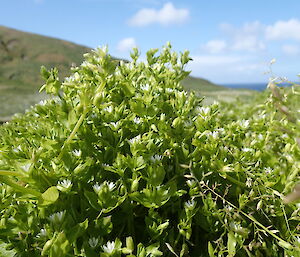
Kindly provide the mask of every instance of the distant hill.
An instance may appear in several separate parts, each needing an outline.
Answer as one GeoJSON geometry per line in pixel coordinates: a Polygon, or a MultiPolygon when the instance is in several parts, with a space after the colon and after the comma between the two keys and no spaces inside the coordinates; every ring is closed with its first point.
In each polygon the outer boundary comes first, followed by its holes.
{"type": "MultiPolygon", "coordinates": [[[[90,48],[62,40],[35,34],[24,32],[0,26],[0,115],[0,119],[6,119],[16,112],[22,112],[31,105],[44,98],[45,96],[37,93],[38,89],[42,85],[43,81],[40,77],[40,68],[43,64],[46,68],[57,67],[61,78],[69,75],[71,65],[79,65],[83,60],[83,54],[90,51],[90,48]]],[[[187,90],[194,90],[200,92],[226,90],[226,87],[218,86],[204,79],[192,77],[188,77],[182,83],[187,90]]]]}
{"type": "MultiPolygon", "coordinates": [[[[49,68],[54,67],[58,68],[62,77],[68,75],[69,68],[73,64],[77,65],[81,63],[83,59],[83,54],[90,51],[90,48],[79,45],[66,41],[12,29],[0,26],[0,60],[1,64],[0,69],[0,84],[12,85],[28,87],[30,86],[39,87],[42,82],[39,75],[40,67],[43,65],[49,68]]],[[[188,89],[196,90],[213,90],[224,89],[224,87],[218,86],[204,79],[192,77],[189,77],[183,81],[183,85],[188,89]]]]}
{"type": "Polygon", "coordinates": [[[62,75],[63,76],[67,75],[70,67],[73,63],[77,65],[81,63],[83,58],[82,55],[90,50],[89,48],[66,41],[39,35],[15,30],[0,26],[0,84],[12,85],[26,87],[39,87],[42,82],[39,75],[40,67],[44,65],[49,68],[52,67],[58,67],[62,75]]]}
{"type": "Polygon", "coordinates": [[[188,76],[187,78],[182,81],[182,83],[186,90],[191,90],[203,92],[216,91],[223,90],[227,90],[229,89],[223,86],[217,85],[207,80],[201,78],[197,78],[192,76],[188,76]]]}

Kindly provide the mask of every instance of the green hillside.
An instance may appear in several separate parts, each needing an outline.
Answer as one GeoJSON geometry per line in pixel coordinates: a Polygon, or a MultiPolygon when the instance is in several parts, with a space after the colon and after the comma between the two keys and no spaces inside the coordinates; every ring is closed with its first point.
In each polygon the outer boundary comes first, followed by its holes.
{"type": "Polygon", "coordinates": [[[0,26],[0,112],[0,120],[8,120],[12,114],[19,112],[24,112],[28,107],[46,97],[38,93],[38,90],[43,83],[40,77],[40,67],[43,65],[49,68],[54,67],[58,67],[61,77],[68,75],[71,66],[80,64],[83,58],[82,55],[90,50],[89,48],[71,43],[66,41],[20,31],[0,26]]]}
{"type": "Polygon", "coordinates": [[[217,85],[207,80],[201,78],[197,78],[192,76],[190,76],[185,79],[184,79],[182,83],[187,90],[191,90],[203,92],[203,91],[207,92],[212,91],[229,90],[229,89],[223,86],[217,85]]]}
{"type": "MultiPolygon", "coordinates": [[[[59,76],[62,78],[69,75],[71,65],[79,65],[83,60],[83,54],[90,51],[90,48],[79,45],[66,41],[35,34],[20,31],[0,26],[0,120],[8,120],[14,113],[23,112],[32,105],[45,98],[45,95],[39,94],[38,91],[43,82],[40,76],[40,68],[43,64],[46,68],[57,67],[59,71],[59,76]]],[[[199,92],[199,95],[206,96],[209,98],[222,98],[219,92],[225,92],[227,95],[228,89],[224,87],[216,85],[204,79],[189,76],[182,83],[186,90],[194,90],[199,92]]]]}
{"type": "Polygon", "coordinates": [[[91,49],[62,40],[61,40],[34,34],[15,30],[0,26],[0,60],[1,64],[0,69],[0,83],[2,84],[25,87],[28,89],[31,87],[38,88],[42,82],[40,78],[39,72],[41,65],[45,65],[47,68],[54,67],[58,67],[62,74],[60,75],[64,76],[68,74],[67,72],[72,64],[80,64],[82,60],[82,55],[91,49]]]}

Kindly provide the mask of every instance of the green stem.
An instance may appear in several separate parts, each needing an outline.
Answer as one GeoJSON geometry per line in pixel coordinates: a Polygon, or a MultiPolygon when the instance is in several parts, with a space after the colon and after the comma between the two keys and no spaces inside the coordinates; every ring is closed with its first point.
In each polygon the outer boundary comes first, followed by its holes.
{"type": "Polygon", "coordinates": [[[14,176],[18,177],[21,176],[25,176],[19,172],[6,170],[0,170],[0,175],[3,176],[1,175],[6,176],[8,175],[9,176],[14,176]]]}
{"type": "MultiPolygon", "coordinates": [[[[222,196],[213,190],[205,184],[206,188],[229,205],[240,212],[242,214],[253,222],[258,226],[260,227],[266,232],[282,243],[290,247],[294,247],[291,244],[281,238],[271,231],[269,229],[259,222],[252,216],[246,213],[238,208],[233,204],[227,200],[222,196]]],[[[196,180],[200,187],[201,189],[202,187],[198,179],[192,174],[191,174],[194,179],[196,180]]]]}
{"type": "Polygon", "coordinates": [[[235,184],[244,188],[247,188],[247,186],[243,183],[230,176],[226,174],[222,176],[224,177],[231,182],[235,184]]]}
{"type": "Polygon", "coordinates": [[[84,110],[77,122],[71,133],[67,139],[64,143],[62,147],[61,151],[58,157],[58,159],[62,159],[61,158],[64,152],[65,147],[67,146],[74,137],[76,134],[78,130],[85,118],[88,112],[85,108],[84,110]]]}
{"type": "Polygon", "coordinates": [[[23,193],[32,195],[37,197],[41,197],[42,194],[39,192],[35,190],[28,188],[26,188],[14,182],[8,178],[4,177],[5,176],[0,176],[0,181],[11,187],[17,191],[19,191],[23,193]]]}

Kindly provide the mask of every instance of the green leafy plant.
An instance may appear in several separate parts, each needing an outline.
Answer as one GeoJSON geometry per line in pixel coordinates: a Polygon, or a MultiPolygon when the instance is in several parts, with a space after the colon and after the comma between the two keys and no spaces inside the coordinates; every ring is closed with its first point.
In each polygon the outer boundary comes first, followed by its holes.
{"type": "Polygon", "coordinates": [[[104,47],[86,55],[82,65],[72,69],[73,75],[61,82],[56,69],[49,71],[43,68],[41,73],[47,81],[41,90],[45,90],[52,98],[35,106],[24,115],[15,117],[10,123],[1,126],[0,158],[1,204],[0,237],[0,251],[3,256],[11,254],[18,256],[131,256],[285,256],[299,256],[299,210],[296,204],[285,206],[282,202],[283,194],[292,188],[286,183],[298,179],[299,151],[291,137],[285,136],[276,128],[280,121],[275,118],[276,112],[262,104],[269,99],[259,99],[255,108],[216,103],[209,106],[201,106],[201,100],[192,93],[188,94],[181,88],[180,81],[190,74],[183,69],[190,59],[187,52],[177,55],[168,43],[158,54],[158,49],[152,49],[146,53],[147,62],[140,62],[138,49],[133,50],[130,62],[119,62],[112,59],[104,47]]]}

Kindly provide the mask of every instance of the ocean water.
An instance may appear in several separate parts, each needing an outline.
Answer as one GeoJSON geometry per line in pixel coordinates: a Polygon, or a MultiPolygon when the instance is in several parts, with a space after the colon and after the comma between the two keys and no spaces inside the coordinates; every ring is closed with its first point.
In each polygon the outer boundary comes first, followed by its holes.
{"type": "MultiPolygon", "coordinates": [[[[266,89],[268,83],[242,83],[238,84],[233,83],[231,84],[222,84],[223,86],[235,89],[240,88],[249,89],[253,90],[262,91],[266,89]]],[[[281,83],[280,86],[289,86],[292,84],[288,83],[281,83]]],[[[298,82],[294,84],[298,84],[299,86],[299,82],[298,82]]]]}
{"type": "Polygon", "coordinates": [[[222,84],[223,86],[236,89],[237,88],[241,88],[254,90],[261,91],[265,90],[267,87],[267,83],[244,83],[238,84],[232,83],[234,84],[222,84]]]}

